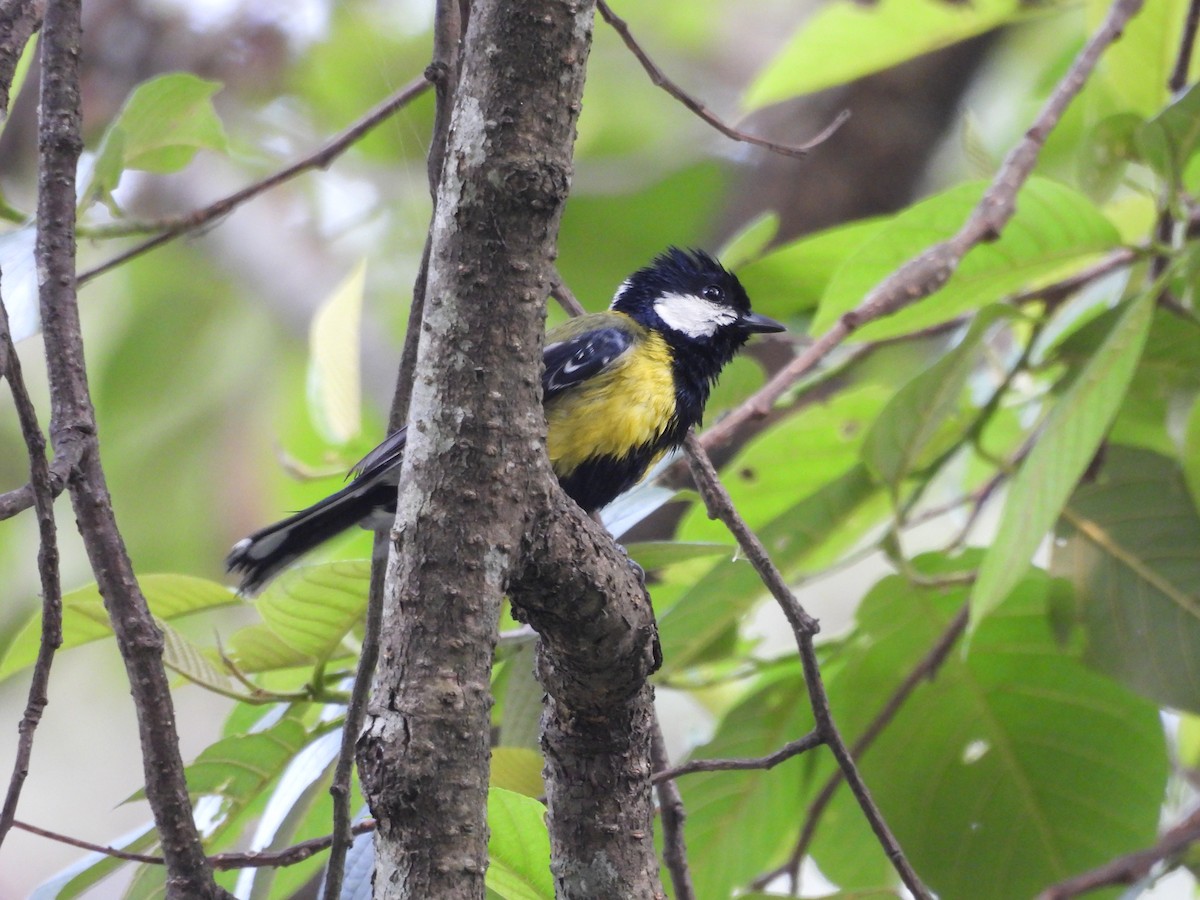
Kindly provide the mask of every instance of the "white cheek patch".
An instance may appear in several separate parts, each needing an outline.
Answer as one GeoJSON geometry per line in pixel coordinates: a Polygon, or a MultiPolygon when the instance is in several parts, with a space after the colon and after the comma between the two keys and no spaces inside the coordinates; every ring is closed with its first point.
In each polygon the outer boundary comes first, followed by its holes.
{"type": "Polygon", "coordinates": [[[720,327],[734,323],[738,317],[737,312],[725,306],[717,304],[698,296],[689,294],[666,294],[655,301],[654,310],[668,327],[692,338],[711,337],[720,327]]]}

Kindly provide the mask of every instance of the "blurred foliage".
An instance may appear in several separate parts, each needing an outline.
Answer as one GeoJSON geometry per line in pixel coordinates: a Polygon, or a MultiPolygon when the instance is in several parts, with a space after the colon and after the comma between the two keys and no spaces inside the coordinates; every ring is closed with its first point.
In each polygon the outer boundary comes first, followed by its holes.
{"type": "MultiPolygon", "coordinates": [[[[846,625],[819,645],[835,718],[853,742],[968,604],[969,635],[914,692],[862,761],[864,776],[917,869],[941,898],[1014,898],[1148,844],[1182,798],[1192,803],[1200,693],[1200,337],[1195,298],[1199,256],[1183,223],[1158,234],[1160,216],[1191,217],[1200,175],[1200,92],[1168,90],[1187,2],[1154,0],[1130,26],[1054,132],[1005,232],[973,250],[939,293],[864,330],[786,397],[722,470],[736,505],[795,586],[819,593],[838,570],[857,577],[836,599],[846,625]],[[1126,264],[1068,294],[1037,293],[1129,247],[1126,264]],[[1179,772],[1171,764],[1163,707],[1183,711],[1179,772]]],[[[211,850],[279,847],[329,832],[329,782],[349,673],[358,649],[368,576],[366,532],[335,541],[247,602],[226,588],[221,559],[237,537],[328,493],[381,432],[429,210],[423,158],[433,114],[427,94],[360,141],[331,167],[276,188],[198,235],[136,258],[86,284],[82,307],[105,462],[119,517],[182,690],[217,690],[231,705],[188,770],[211,850]]],[[[747,158],[647,80],[615,34],[598,23],[577,147],[577,180],[560,230],[561,273],[588,309],[602,308],[622,277],[667,245],[726,244],[760,311],[790,322],[793,334],[729,368],[708,417],[737,406],[807,338],[822,333],[900,263],[957,230],[1108,4],[833,0],[802,22],[787,3],[755,7],[705,0],[618,10],[660,65],[724,116],[843,83],[1004,25],[958,125],[961,138],[907,209],[800,237],[776,234],[777,216],[722,223],[729,186],[754,175],[747,158]]],[[[116,255],[166,211],[185,213],[300,158],[425,68],[431,41],[426,6],[356,1],[328,7],[322,25],[288,36],[290,50],[275,81],[219,88],[207,70],[142,79],[90,142],[81,201],[81,270],[116,255]]],[[[629,550],[649,571],[665,657],[659,685],[688,695],[697,712],[677,726],[693,758],[766,755],[812,728],[799,664],[756,574],[686,491],[668,525],[654,518],[629,550]]],[[[833,763],[820,749],[766,771],[694,774],[682,779],[692,870],[701,898],[726,898],[786,861],[833,763]]],[[[490,897],[551,898],[536,739],[540,697],[528,646],[502,647],[497,656],[490,897]]],[[[819,824],[808,855],[841,896],[896,896],[896,877],[848,792],[839,791],[819,824]]],[[[0,523],[0,568],[10,601],[0,613],[0,677],[19,679],[36,655],[36,527],[27,515],[0,523]]],[[[60,505],[65,554],[67,648],[108,638],[105,612],[60,505]]],[[[6,306],[15,324],[36,321],[27,211],[16,209],[0,242],[6,306]]],[[[293,867],[220,875],[240,896],[290,897],[321,870],[320,855],[293,867]]],[[[28,476],[10,399],[0,396],[0,484],[16,487],[28,476]]],[[[97,856],[45,884],[40,896],[78,897],[125,864],[97,856]]],[[[49,409],[35,337],[19,347],[41,410],[49,409]]],[[[670,494],[642,486],[622,508],[623,521],[657,510],[670,494]]],[[[162,870],[136,866],[125,896],[153,896],[162,870]]],[[[30,197],[29,185],[5,175],[3,197],[30,197]]],[[[152,853],[154,835],[143,829],[122,842],[152,853]]],[[[346,890],[364,887],[370,865],[355,865],[346,890]]]]}

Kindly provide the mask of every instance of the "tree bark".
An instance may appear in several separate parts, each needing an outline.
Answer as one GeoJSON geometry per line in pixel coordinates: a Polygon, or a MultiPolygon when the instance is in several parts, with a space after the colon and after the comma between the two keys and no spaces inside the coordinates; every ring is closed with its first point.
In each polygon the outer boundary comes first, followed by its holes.
{"type": "Polygon", "coordinates": [[[539,632],[537,669],[547,695],[541,723],[552,862],[557,896],[563,900],[589,900],[597,897],[658,898],[663,896],[653,836],[651,741],[653,722],[653,690],[646,680],[662,661],[649,597],[624,555],[602,528],[584,515],[556,486],[543,496],[531,495],[531,503],[540,510],[527,538],[525,565],[510,590],[515,614],[527,619],[539,632]]]}
{"type": "Polygon", "coordinates": [[[593,6],[585,0],[531,0],[517,4],[485,0],[472,5],[433,228],[427,293],[393,544],[387,573],[380,662],[358,758],[364,787],[377,822],[375,897],[483,898],[487,853],[486,799],[490,725],[490,673],[500,605],[521,549],[532,485],[554,481],[543,450],[544,419],[540,409],[540,347],[558,223],[570,181],[572,145],[590,40],[593,6]]]}
{"type": "Polygon", "coordinates": [[[37,235],[36,245],[40,307],[51,396],[51,438],[57,454],[73,455],[65,448],[76,445],[79,462],[68,485],[80,532],[107,609],[126,669],[137,713],[147,797],[153,813],[166,864],[166,897],[190,900],[230,896],[216,884],[192,817],[167,677],[162,663],[163,639],[147,608],[114,516],[99,453],[95,415],[88,388],[76,292],[75,267],[75,173],[81,149],[79,70],[80,44],[80,0],[54,0],[48,4],[43,27],[37,235]]]}

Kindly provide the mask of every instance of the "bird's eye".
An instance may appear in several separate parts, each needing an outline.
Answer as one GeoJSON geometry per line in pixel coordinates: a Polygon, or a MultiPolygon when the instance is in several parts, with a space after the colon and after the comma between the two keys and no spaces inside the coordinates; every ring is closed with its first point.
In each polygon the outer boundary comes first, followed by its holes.
{"type": "Polygon", "coordinates": [[[715,302],[722,302],[724,298],[724,293],[721,287],[717,285],[708,285],[703,289],[702,294],[706,299],[715,302]]]}

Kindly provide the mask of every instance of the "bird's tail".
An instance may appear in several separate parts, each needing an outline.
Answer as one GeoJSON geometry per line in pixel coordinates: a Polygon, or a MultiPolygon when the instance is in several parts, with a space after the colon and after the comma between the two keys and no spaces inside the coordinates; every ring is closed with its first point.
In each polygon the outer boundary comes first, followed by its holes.
{"type": "Polygon", "coordinates": [[[227,569],[242,576],[238,593],[252,597],[273,577],[292,562],[320,544],[361,522],[370,527],[374,525],[372,517],[387,510],[394,516],[397,489],[395,484],[377,479],[365,479],[352,482],[339,491],[281,521],[254,533],[235,544],[226,560],[227,569]]]}

